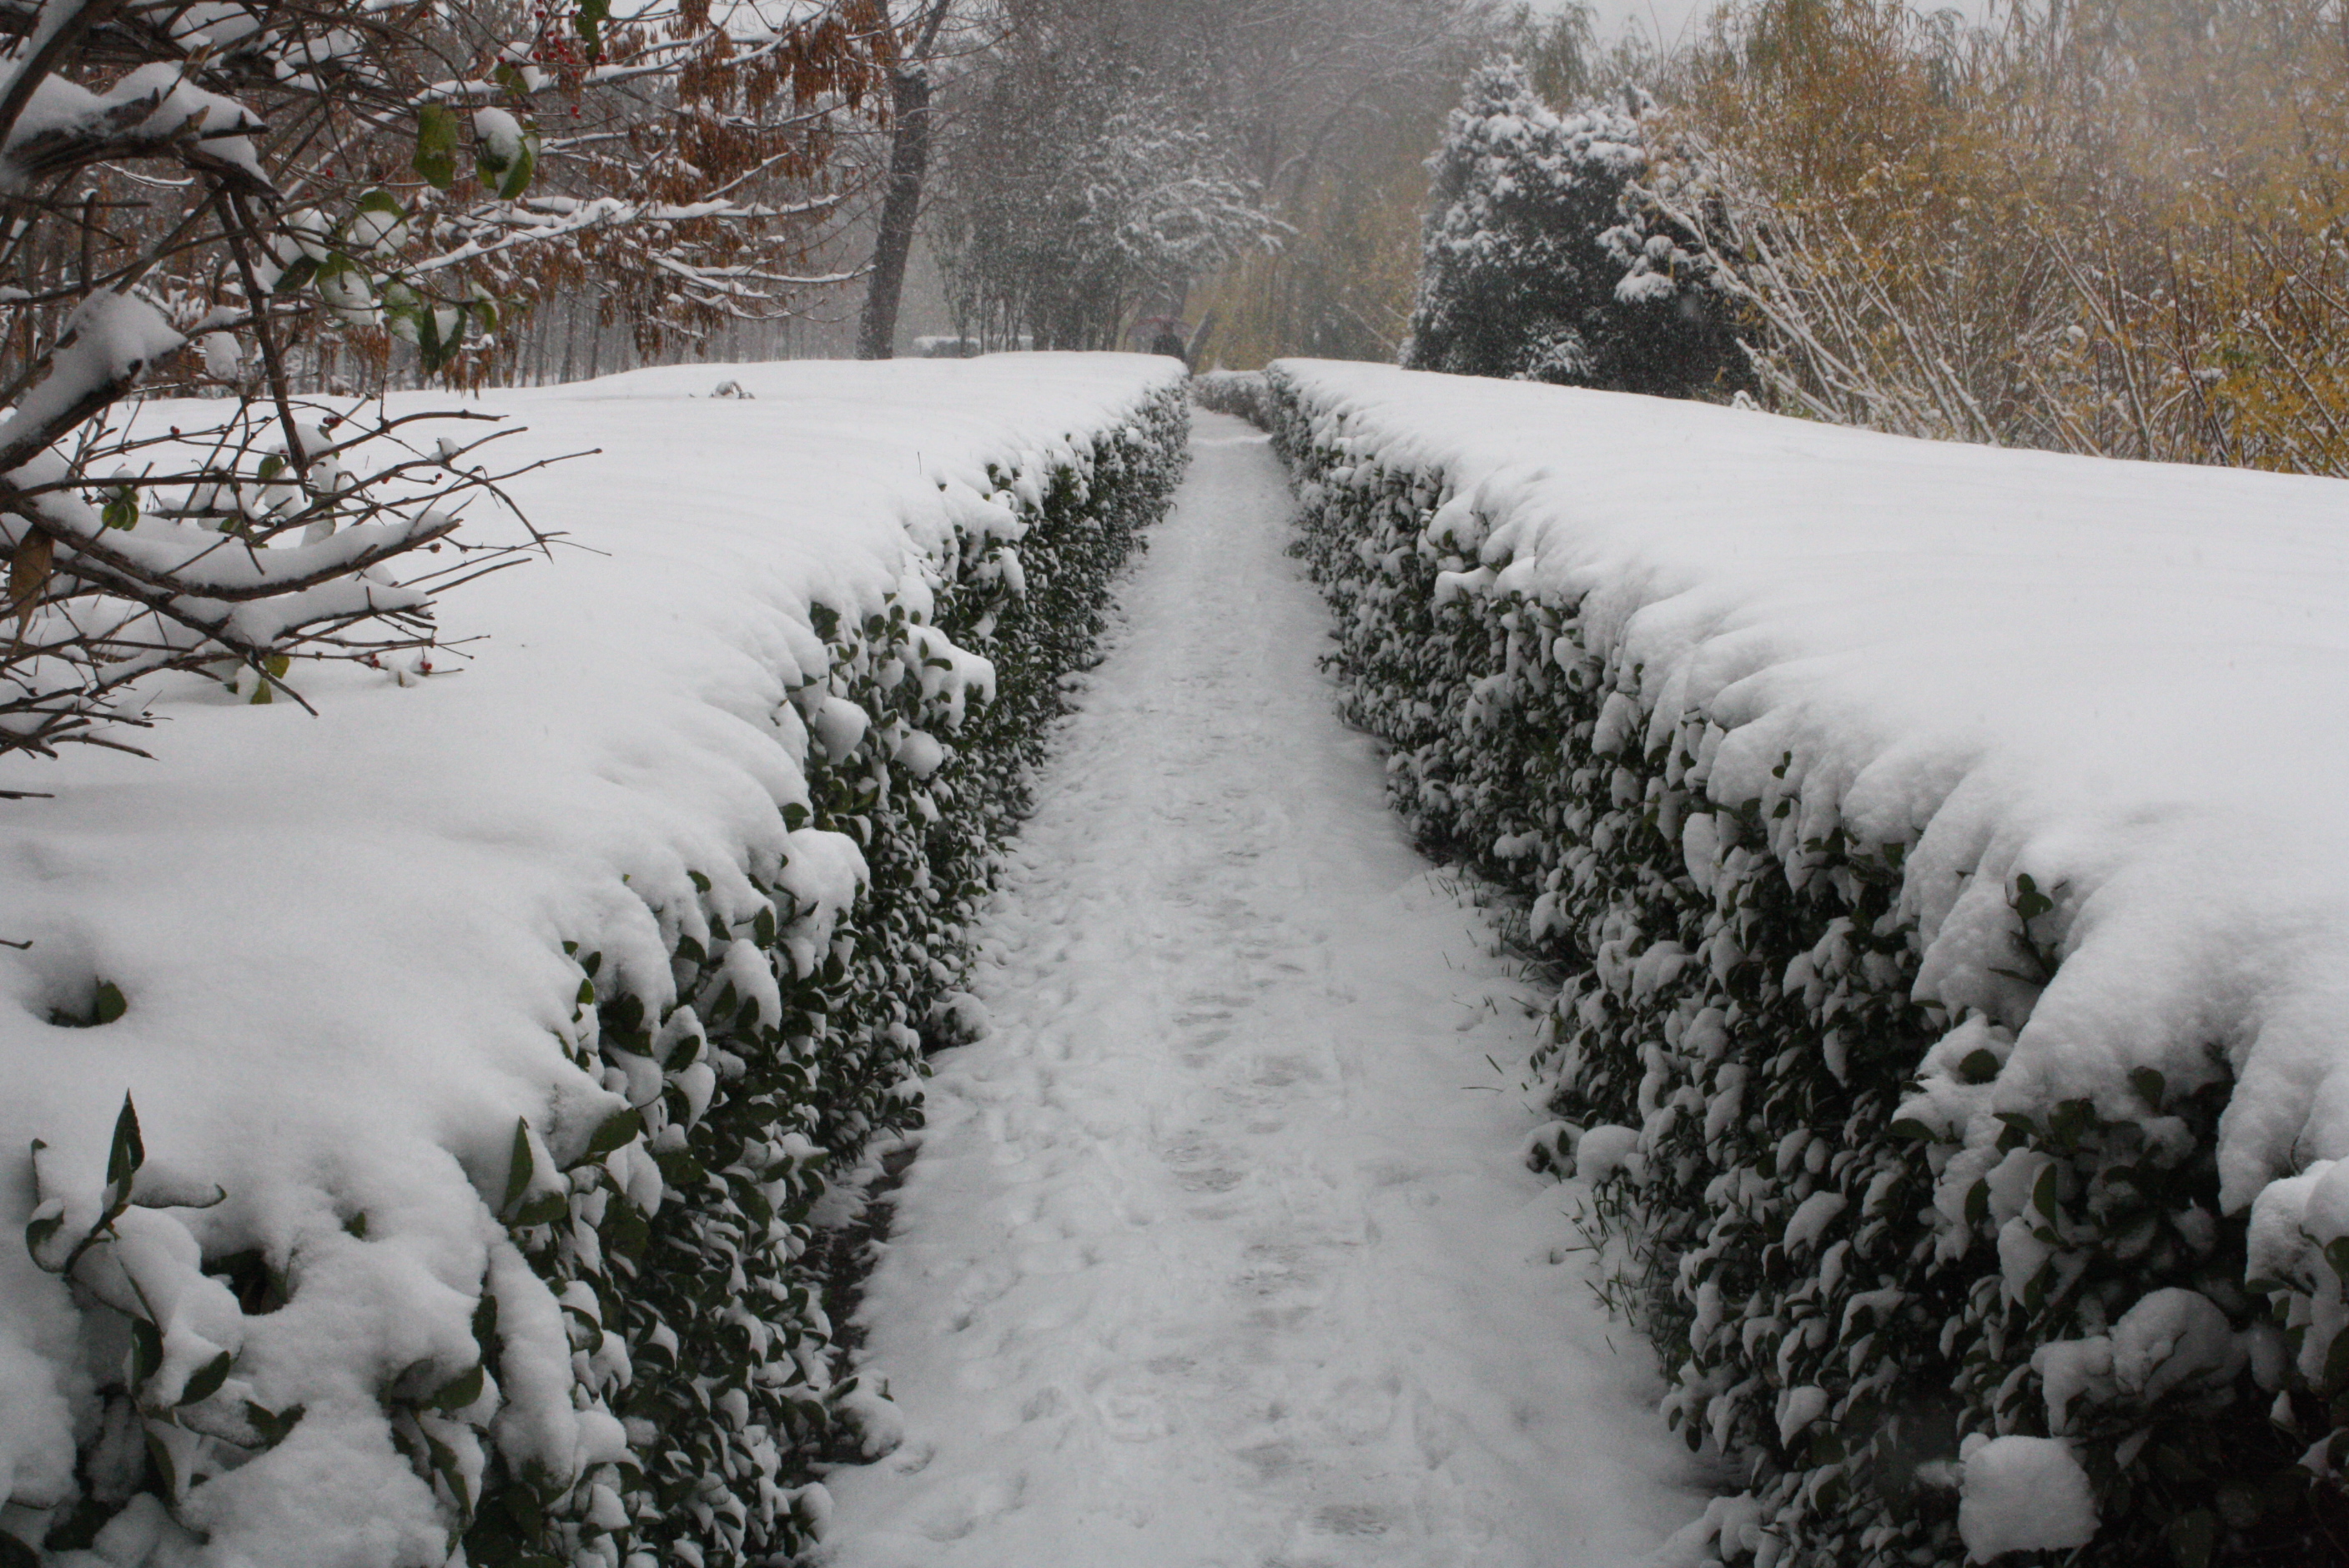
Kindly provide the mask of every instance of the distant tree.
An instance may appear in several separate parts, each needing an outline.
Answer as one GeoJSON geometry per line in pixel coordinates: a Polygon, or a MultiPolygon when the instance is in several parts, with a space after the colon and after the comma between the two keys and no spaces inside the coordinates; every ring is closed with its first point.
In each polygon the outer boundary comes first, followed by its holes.
{"type": "Polygon", "coordinates": [[[916,233],[934,141],[932,56],[952,9],[954,0],[926,0],[909,28],[909,45],[890,70],[891,150],[859,330],[856,355],[861,359],[892,358],[905,273],[916,233]]]}
{"type": "Polygon", "coordinates": [[[1540,102],[1521,66],[1507,60],[1475,71],[1431,167],[1435,177],[1425,229],[1419,296],[1402,360],[1413,367],[1680,397],[1743,386],[1747,372],[1702,247],[1652,204],[1625,199],[1652,161],[1636,94],[1623,108],[1596,104],[1562,116],[1540,102]]]}
{"type": "Polygon", "coordinates": [[[1525,66],[1532,87],[1543,100],[1554,106],[1586,101],[1596,96],[1602,84],[1602,53],[1595,26],[1595,12],[1589,5],[1572,2],[1548,13],[1535,12],[1531,6],[1521,6],[1512,23],[1514,54],[1525,66]]]}
{"type": "Polygon", "coordinates": [[[1226,126],[1285,230],[1278,252],[1247,254],[1216,278],[1207,297],[1219,320],[1209,352],[1232,365],[1256,365],[1283,354],[1392,361],[1406,330],[1418,264],[1420,219],[1428,181],[1424,163],[1469,64],[1491,50],[1498,13],[1486,0],[1224,0],[1213,35],[1198,43],[1219,123],[1226,126]]]}
{"type": "Polygon", "coordinates": [[[962,324],[992,345],[1028,339],[1040,348],[1115,347],[1136,310],[1154,303],[1179,308],[1192,280],[1248,248],[1271,243],[1278,230],[1264,211],[1261,190],[1215,119],[1195,54],[1185,47],[1178,18],[1146,16],[1120,8],[1040,0],[1014,9],[996,56],[964,81],[942,160],[936,239],[950,300],[962,324]]]}

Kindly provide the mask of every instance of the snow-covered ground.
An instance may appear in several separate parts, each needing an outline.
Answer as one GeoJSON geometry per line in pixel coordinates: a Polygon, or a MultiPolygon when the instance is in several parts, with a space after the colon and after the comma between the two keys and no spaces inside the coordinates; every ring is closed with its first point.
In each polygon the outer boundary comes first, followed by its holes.
{"type": "Polygon", "coordinates": [[[1265,440],[1233,418],[1201,414],[1193,474],[1128,593],[1122,644],[1092,676],[987,927],[979,990],[995,1016],[991,1037],[938,1059],[926,1132],[866,1302],[871,1362],[889,1377],[907,1433],[892,1459],[832,1475],[835,1568],[1185,1568],[1385,1564],[1613,1568],[1638,1559],[1699,1508],[1686,1451],[1661,1429],[1647,1351],[1609,1324],[1587,1290],[1563,1190],[1522,1168],[1527,992],[1492,954],[1483,920],[1413,852],[1385,804],[1372,745],[1341,727],[1315,659],[1326,646],[1327,612],[1284,552],[1289,497],[1265,440]]]}

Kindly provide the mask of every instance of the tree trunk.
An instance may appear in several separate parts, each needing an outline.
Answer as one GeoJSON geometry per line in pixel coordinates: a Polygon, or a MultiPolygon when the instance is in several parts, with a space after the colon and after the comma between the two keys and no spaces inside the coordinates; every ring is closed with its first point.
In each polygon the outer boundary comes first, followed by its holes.
{"type": "Polygon", "coordinates": [[[892,88],[895,125],[888,184],[879,222],[866,299],[861,319],[857,355],[860,359],[892,358],[903,284],[929,156],[930,129],[930,83],[925,67],[893,72],[892,88]]]}

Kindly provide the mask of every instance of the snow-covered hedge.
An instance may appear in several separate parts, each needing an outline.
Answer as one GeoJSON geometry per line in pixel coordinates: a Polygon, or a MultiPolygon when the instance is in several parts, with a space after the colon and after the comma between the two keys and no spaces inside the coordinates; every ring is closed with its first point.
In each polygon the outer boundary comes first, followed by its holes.
{"type": "Polygon", "coordinates": [[[1238,417],[1267,429],[1276,415],[1266,376],[1262,371],[1235,371],[1217,369],[1194,375],[1189,384],[1193,401],[1207,410],[1238,417]]]}
{"type": "Polygon", "coordinates": [[[470,667],[292,676],[319,712],[240,704],[195,676],[157,694],[170,759],[76,758],[9,779],[56,797],[8,805],[0,846],[0,1140],[34,1154],[0,1166],[0,1197],[26,1242],[0,1255],[0,1562],[173,1565],[730,1564],[787,1558],[823,1524],[818,1464],[886,1447],[893,1416],[823,1307],[857,1187],[920,1114],[921,1047],[979,1025],[959,986],[963,930],[1119,564],[1179,478],[1185,422],[1178,366],[1146,357],[1021,356],[956,364],[729,367],[742,397],[704,397],[719,373],[678,368],[486,400],[544,450],[605,449],[515,487],[538,521],[586,547],[475,585],[470,667]]]}
{"type": "Polygon", "coordinates": [[[1914,442],[1722,408],[1367,367],[1286,361],[1272,372],[1309,563],[1334,607],[1350,714],[1388,741],[1392,797],[1422,838],[1523,893],[1526,939],[1567,974],[1535,1058],[1556,1121],[1534,1135],[1533,1161],[1586,1180],[1619,1299],[1651,1336],[1670,1377],[1667,1418],[1747,1480],[1675,1543],[1678,1560],[1876,1568],[2029,1552],[2068,1563],[2315,1562],[2342,1532],[2338,1470],[2349,1448],[2349,839],[2337,801],[2349,699],[2349,486],[1914,442]]]}

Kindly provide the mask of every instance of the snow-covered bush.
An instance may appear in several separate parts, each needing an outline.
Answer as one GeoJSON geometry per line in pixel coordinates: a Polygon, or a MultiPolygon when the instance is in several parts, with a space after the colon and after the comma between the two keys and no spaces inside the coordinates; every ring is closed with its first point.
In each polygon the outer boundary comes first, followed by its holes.
{"type": "MultiPolygon", "coordinates": [[[[216,1564],[725,1564],[784,1560],[812,1542],[827,1513],[820,1465],[885,1448],[892,1418],[877,1376],[855,1369],[835,1324],[842,1226],[879,1158],[920,1124],[923,1046],[969,1031],[963,934],[1118,565],[1180,477],[1185,414],[1174,366],[1030,360],[742,373],[758,400],[691,401],[675,378],[633,377],[619,398],[533,403],[533,419],[645,459],[675,452],[680,438],[637,433],[673,407],[740,432],[731,470],[814,485],[812,454],[846,471],[808,522],[769,498],[731,534],[680,515],[627,535],[626,555],[533,573],[553,588],[484,592],[503,634],[462,681],[324,702],[308,810],[279,814],[276,834],[179,845],[195,886],[167,877],[118,901],[102,868],[156,849],[66,770],[46,838],[82,846],[81,871],[11,887],[21,934],[0,1041],[7,1131],[43,1140],[5,1191],[29,1245],[0,1268],[0,1552],[64,1563],[216,1564]],[[680,526],[724,547],[750,592],[731,597],[698,555],[681,576],[658,550],[680,526]],[[372,830],[398,851],[346,864],[332,846],[372,830]],[[620,630],[647,614],[688,656],[620,630]],[[864,449],[822,425],[849,407],[864,449]],[[191,952],[142,948],[161,929],[191,952]]],[[[250,732],[174,792],[281,775],[288,754],[250,732]]],[[[594,487],[724,511],[725,487],[606,471],[594,487]]],[[[558,488],[533,501],[575,522],[594,490],[558,488]]],[[[179,713],[197,756],[223,717],[179,713]]]]}
{"type": "Polygon", "coordinates": [[[1713,263],[1697,240],[1651,201],[1631,200],[1655,153],[1642,120],[1619,108],[1599,103],[1561,117],[1538,100],[1520,66],[1506,61],[1475,72],[1430,164],[1433,178],[1417,300],[1402,362],[1422,369],[1687,397],[1710,388],[1732,390],[1745,379],[1744,361],[1730,332],[1713,263]]]}
{"type": "Polygon", "coordinates": [[[2342,1505],[2349,1222],[2328,1080],[2348,869],[2309,749],[2271,754],[2344,684],[2324,647],[2340,617],[2292,589],[2315,549],[2338,582],[2337,491],[2255,477],[2015,456],[1821,429],[1750,414],[1289,361],[1272,370],[1279,443],[1300,490],[1306,554],[1337,615],[1348,714],[1388,742],[1392,796],[1420,838],[1524,896],[1523,940],[1567,974],[1534,1057],[1555,1120],[1533,1136],[1533,1162],[1587,1181],[1616,1296],[1651,1337],[1670,1379],[1666,1418],[1748,1482],[1677,1541],[1669,1560],[1868,1568],[1984,1560],[2015,1550],[2069,1563],[2315,1562],[2342,1505]],[[2147,533],[2234,550],[2240,593],[2140,552],[2147,533]],[[2247,675],[2229,671],[2256,627],[2282,651],[2247,675]],[[2276,592],[2330,630],[2276,634],[2276,592]],[[2030,495],[2028,531],[2004,521],[2030,495]]]}

